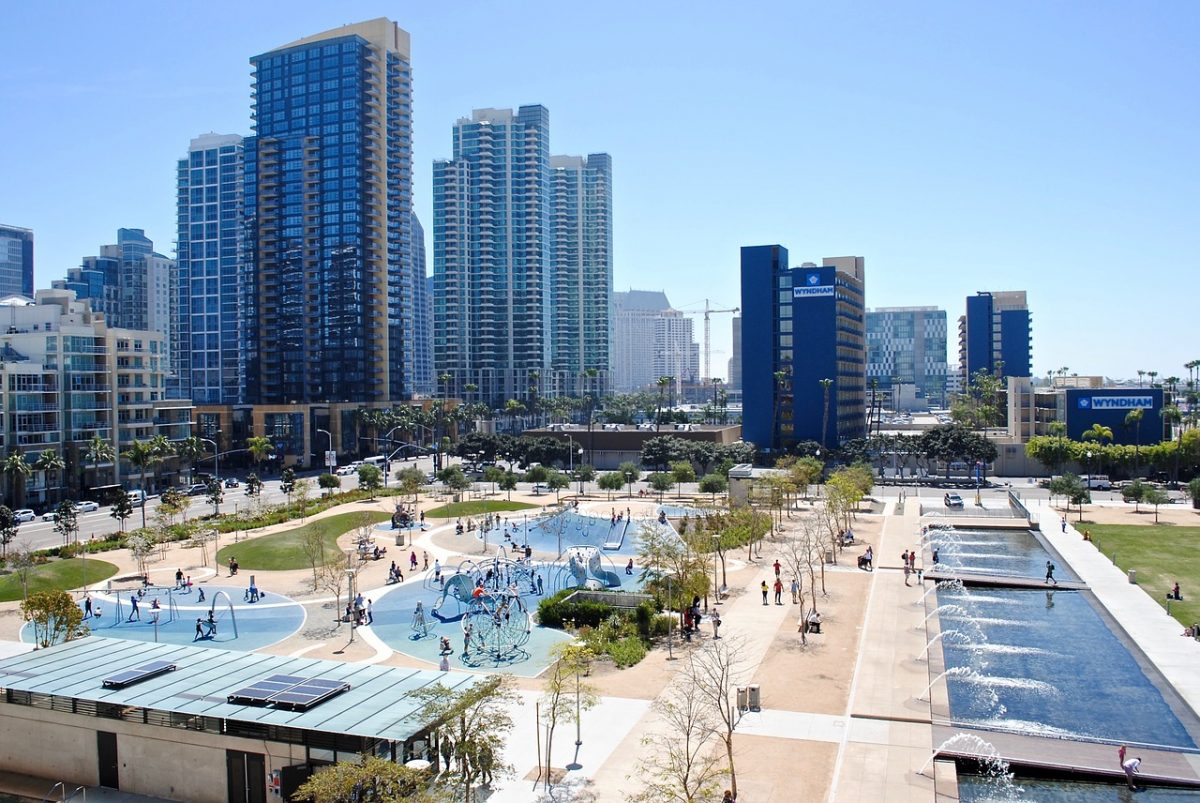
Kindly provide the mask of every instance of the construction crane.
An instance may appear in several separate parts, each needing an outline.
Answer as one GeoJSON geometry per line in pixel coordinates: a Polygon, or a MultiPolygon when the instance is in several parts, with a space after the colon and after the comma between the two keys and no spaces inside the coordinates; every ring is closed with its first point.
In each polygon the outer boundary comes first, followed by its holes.
{"type": "MultiPolygon", "coordinates": [[[[715,314],[734,314],[741,310],[737,307],[725,309],[712,308],[708,299],[705,298],[703,314],[704,319],[703,346],[703,371],[702,382],[708,382],[712,380],[711,365],[711,326],[710,315],[715,314]]],[[[700,314],[699,310],[688,314],[700,314]]]]}

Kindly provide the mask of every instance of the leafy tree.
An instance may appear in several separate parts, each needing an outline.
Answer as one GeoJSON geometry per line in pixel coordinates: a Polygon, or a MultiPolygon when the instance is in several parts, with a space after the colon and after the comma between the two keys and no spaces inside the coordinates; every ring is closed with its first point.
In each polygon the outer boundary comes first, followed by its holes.
{"type": "Polygon", "coordinates": [[[501,755],[513,726],[512,711],[522,703],[514,690],[512,678],[502,675],[494,675],[485,678],[464,691],[451,690],[440,684],[425,687],[413,692],[413,696],[423,704],[420,715],[423,721],[434,722],[443,755],[448,755],[454,767],[444,767],[438,781],[453,792],[462,803],[476,803],[479,799],[476,789],[477,783],[508,774],[512,769],[502,762],[501,755]]]}
{"type": "Polygon", "coordinates": [[[1195,477],[1185,487],[1184,493],[1189,499],[1193,500],[1194,506],[1197,500],[1200,500],[1200,477],[1195,477]]]}
{"type": "Polygon", "coordinates": [[[608,492],[608,500],[612,501],[612,492],[617,491],[624,487],[626,480],[625,475],[618,471],[602,473],[598,479],[598,485],[600,489],[608,492]]]}
{"type": "Polygon", "coordinates": [[[644,466],[658,470],[663,470],[673,462],[684,461],[691,461],[693,451],[692,442],[673,436],[667,435],[648,439],[643,445],[641,453],[641,461],[644,466]]]}
{"type": "Polygon", "coordinates": [[[86,635],[86,629],[81,627],[83,613],[66,591],[56,589],[36,592],[27,596],[21,606],[23,617],[33,625],[35,643],[40,647],[47,648],[62,641],[68,641],[79,635],[86,635]]]}
{"type": "Polygon", "coordinates": [[[437,476],[440,481],[457,494],[460,494],[471,487],[472,482],[465,474],[460,466],[456,464],[447,467],[438,472],[437,476]]]}
{"type": "Polygon", "coordinates": [[[360,489],[368,492],[371,499],[375,499],[375,493],[382,487],[383,481],[382,472],[380,468],[372,464],[367,463],[359,466],[357,470],[358,486],[360,489]]]}
{"type": "Polygon", "coordinates": [[[263,485],[262,481],[257,474],[252,472],[247,477],[245,484],[246,494],[252,498],[256,498],[260,495],[263,485]]]}
{"type": "Polygon", "coordinates": [[[527,483],[541,484],[547,481],[549,474],[549,470],[543,465],[533,465],[526,473],[524,479],[527,483]]]}
{"type": "MultiPolygon", "coordinates": [[[[148,577],[147,561],[153,552],[154,540],[146,533],[150,532],[144,528],[142,530],[130,536],[127,540],[126,544],[137,565],[139,574],[144,577],[148,577]]],[[[160,512],[162,507],[160,503],[160,512]]]]}
{"type": "Polygon", "coordinates": [[[54,528],[63,538],[64,545],[69,543],[78,529],[78,519],[74,504],[69,500],[62,500],[55,509],[53,518],[54,528]]]}
{"type": "Polygon", "coordinates": [[[1064,496],[1067,500],[1068,512],[1072,504],[1079,506],[1079,520],[1082,521],[1082,505],[1091,501],[1089,491],[1082,479],[1077,475],[1069,473],[1051,480],[1049,487],[1051,494],[1064,496]]]}
{"type": "Polygon", "coordinates": [[[219,505],[223,501],[224,491],[222,486],[219,481],[214,478],[209,480],[205,487],[205,495],[208,502],[213,505],[215,515],[220,515],[219,505]]]}
{"type": "Polygon", "coordinates": [[[652,489],[660,493],[660,503],[666,491],[669,491],[674,483],[673,475],[663,472],[656,472],[649,475],[648,481],[652,489]]]}
{"type": "Polygon", "coordinates": [[[425,483],[425,474],[419,469],[414,466],[410,466],[400,470],[397,474],[397,479],[402,493],[406,494],[412,494],[414,506],[418,502],[420,490],[425,483]]]}
{"type": "Polygon", "coordinates": [[[682,612],[683,607],[691,602],[692,596],[708,596],[711,582],[707,557],[699,553],[690,540],[682,540],[670,531],[646,522],[639,531],[639,564],[642,568],[641,577],[646,592],[653,594],[667,607],[682,612]]]}
{"type": "Polygon", "coordinates": [[[564,473],[557,471],[551,471],[546,480],[547,487],[554,491],[556,496],[556,503],[560,502],[560,493],[562,489],[569,487],[570,483],[570,478],[564,473]]]}
{"type": "Polygon", "coordinates": [[[632,485],[640,479],[641,472],[637,465],[631,461],[625,461],[620,463],[617,469],[617,473],[621,475],[628,486],[629,491],[628,496],[632,498],[632,485]]]}
{"type": "Polygon", "coordinates": [[[584,492],[584,484],[595,480],[597,476],[597,472],[595,468],[588,464],[583,464],[576,467],[575,472],[575,477],[579,484],[579,492],[582,496],[584,492]]]}
{"type": "Polygon", "coordinates": [[[301,517],[302,522],[306,517],[308,504],[312,488],[312,480],[303,478],[296,481],[293,491],[293,495],[301,517]]]}
{"type": "Polygon", "coordinates": [[[1026,443],[1025,452],[1028,457],[1037,461],[1048,468],[1052,474],[1057,473],[1072,457],[1071,442],[1062,437],[1056,436],[1034,436],[1026,443]]]}
{"type": "MultiPolygon", "coordinates": [[[[552,655],[555,659],[546,676],[543,686],[543,693],[540,706],[540,725],[545,728],[545,767],[552,767],[552,750],[555,732],[559,723],[569,724],[576,722],[576,717],[584,711],[592,709],[599,701],[595,687],[582,679],[588,675],[595,655],[588,647],[567,643],[554,648],[552,655]]],[[[552,783],[551,772],[546,771],[543,788],[550,790],[552,783]]]]}
{"type": "Polygon", "coordinates": [[[110,516],[118,521],[120,532],[125,533],[126,520],[133,514],[133,505],[127,493],[118,493],[115,498],[111,506],[110,512],[110,516]]]}
{"type": "Polygon", "coordinates": [[[996,375],[981,368],[970,377],[967,388],[951,405],[951,415],[954,422],[969,429],[975,430],[1004,425],[1005,413],[1001,404],[1002,381],[1001,376],[1002,369],[998,366],[996,375]]]}
{"type": "Polygon", "coordinates": [[[508,495],[508,500],[511,501],[511,492],[516,489],[518,482],[518,475],[511,471],[506,471],[500,480],[499,485],[501,489],[506,491],[508,495]]]}
{"type": "Polygon", "coordinates": [[[295,470],[290,466],[282,470],[280,477],[280,490],[288,497],[290,506],[291,501],[291,497],[295,487],[296,477],[295,470]]]}
{"type": "Polygon", "coordinates": [[[670,376],[661,376],[655,381],[658,388],[658,397],[655,418],[655,430],[657,433],[660,429],[662,418],[662,410],[665,391],[670,384],[674,381],[674,377],[670,376]]]}
{"type": "Polygon", "coordinates": [[[673,479],[677,486],[677,495],[682,497],[682,484],[685,483],[695,482],[696,478],[695,472],[690,461],[678,461],[670,464],[670,472],[673,479]]]}
{"type": "Polygon", "coordinates": [[[728,488],[728,482],[726,478],[719,474],[707,474],[699,480],[698,490],[703,493],[711,493],[714,505],[716,494],[726,492],[728,488]]]}
{"type": "Polygon", "coordinates": [[[1145,498],[1150,486],[1140,480],[1135,480],[1122,489],[1122,497],[1125,502],[1135,502],[1135,513],[1140,511],[1140,504],[1145,498]]]}
{"type": "Polygon", "coordinates": [[[492,465],[485,467],[483,474],[484,481],[492,484],[493,488],[493,494],[496,493],[497,485],[501,480],[506,472],[498,466],[492,465]]]}
{"type": "Polygon", "coordinates": [[[1159,523],[1158,510],[1160,505],[1170,502],[1170,497],[1163,491],[1152,486],[1147,488],[1146,493],[1142,496],[1142,501],[1146,503],[1154,506],[1155,514],[1155,524],[1159,523]]]}
{"type": "Polygon", "coordinates": [[[383,758],[362,754],[356,762],[342,761],[320,768],[297,789],[294,799],[316,803],[342,803],[353,800],[374,801],[410,801],[414,803],[431,803],[435,800],[428,788],[431,781],[428,770],[418,770],[383,758]]]}
{"type": "Polygon", "coordinates": [[[807,456],[796,459],[794,463],[787,468],[789,478],[796,488],[803,491],[803,495],[807,498],[809,486],[820,480],[824,470],[824,464],[819,458],[807,456]]]}
{"type": "Polygon", "coordinates": [[[19,523],[16,519],[14,512],[6,506],[0,505],[0,564],[3,563],[7,556],[7,546],[15,539],[19,527],[19,523]]]}
{"type": "Polygon", "coordinates": [[[326,472],[318,476],[318,484],[322,491],[324,496],[328,496],[341,488],[341,482],[339,477],[331,473],[326,472]]]}

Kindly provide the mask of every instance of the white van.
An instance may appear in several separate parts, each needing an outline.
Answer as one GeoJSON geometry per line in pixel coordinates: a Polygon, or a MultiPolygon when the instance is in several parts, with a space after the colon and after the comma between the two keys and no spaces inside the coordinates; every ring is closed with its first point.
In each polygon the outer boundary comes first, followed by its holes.
{"type": "Polygon", "coordinates": [[[1107,491],[1112,490],[1113,486],[1109,476],[1101,474],[1094,474],[1087,477],[1085,481],[1088,490],[1094,490],[1107,491]]]}
{"type": "Polygon", "coordinates": [[[144,490],[132,490],[127,492],[127,497],[130,503],[134,507],[140,507],[144,505],[146,500],[146,495],[144,490]]]}

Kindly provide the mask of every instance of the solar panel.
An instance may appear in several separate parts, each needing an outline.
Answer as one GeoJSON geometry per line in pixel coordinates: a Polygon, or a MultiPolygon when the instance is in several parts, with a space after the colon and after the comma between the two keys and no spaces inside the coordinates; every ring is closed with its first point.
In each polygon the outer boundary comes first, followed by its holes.
{"type": "Polygon", "coordinates": [[[229,703],[234,704],[273,706],[293,710],[304,711],[351,688],[349,683],[321,678],[308,678],[286,675],[274,675],[231,693],[227,698],[229,703]]]}
{"type": "Polygon", "coordinates": [[[123,671],[103,680],[102,684],[104,688],[120,689],[177,669],[176,665],[167,661],[152,661],[134,668],[123,671]]]}

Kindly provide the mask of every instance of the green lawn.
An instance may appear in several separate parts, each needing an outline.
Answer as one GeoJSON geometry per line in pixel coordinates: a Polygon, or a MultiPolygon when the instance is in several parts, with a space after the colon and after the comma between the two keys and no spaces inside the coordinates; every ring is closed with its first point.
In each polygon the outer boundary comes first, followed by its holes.
{"type": "Polygon", "coordinates": [[[453,518],[499,512],[524,510],[537,508],[536,505],[518,502],[491,500],[478,500],[447,504],[427,511],[426,516],[434,518],[453,518]]]}
{"type": "Polygon", "coordinates": [[[1089,526],[1094,544],[1111,560],[1115,554],[1115,564],[1124,571],[1136,569],[1138,583],[1152,598],[1165,607],[1167,591],[1178,581],[1184,601],[1171,601],[1170,614],[1185,626],[1200,621],[1200,526],[1105,525],[1093,524],[1089,526]]]}
{"type": "MultiPolygon", "coordinates": [[[[85,559],[74,558],[54,561],[31,568],[29,582],[29,593],[54,589],[69,590],[104,580],[116,574],[118,569],[114,564],[91,558],[85,559]],[[86,562],[86,575],[84,566],[86,562]]],[[[23,589],[19,577],[15,573],[0,577],[0,602],[23,599],[23,589]]]]}
{"type": "Polygon", "coordinates": [[[364,511],[339,514],[289,530],[225,546],[219,550],[217,557],[221,565],[227,564],[231,556],[237,558],[240,569],[263,570],[289,570],[311,568],[303,546],[305,537],[311,532],[319,533],[324,543],[326,553],[330,558],[340,554],[336,542],[339,536],[359,526],[366,520],[372,524],[389,520],[390,515],[377,511],[364,511]]]}

